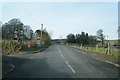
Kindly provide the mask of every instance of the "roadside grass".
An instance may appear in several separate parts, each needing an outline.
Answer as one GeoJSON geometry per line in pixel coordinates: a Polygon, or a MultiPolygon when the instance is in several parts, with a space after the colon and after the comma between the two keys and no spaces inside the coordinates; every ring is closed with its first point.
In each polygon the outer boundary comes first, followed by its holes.
{"type": "Polygon", "coordinates": [[[97,54],[98,54],[105,57],[111,58],[117,60],[119,60],[120,61],[119,57],[118,56],[118,49],[112,49],[111,53],[108,54],[107,51],[109,49],[105,48],[97,48],[96,50],[96,47],[89,47],[81,46],[83,47],[80,46],[68,45],[69,46],[80,49],[91,52],[97,54]]]}
{"type": "Polygon", "coordinates": [[[23,48],[19,51],[23,52],[27,52],[40,50],[47,48],[44,46],[39,47],[35,47],[27,48],[27,46],[23,48]]]}
{"type": "Polygon", "coordinates": [[[2,40],[0,40],[0,43],[2,43],[2,40]]]}
{"type": "Polygon", "coordinates": [[[16,54],[20,53],[33,51],[42,50],[46,48],[48,47],[45,45],[43,45],[39,47],[37,47],[35,40],[26,40],[19,42],[16,40],[2,40],[2,53],[5,54],[16,54]],[[29,45],[32,47],[28,48],[28,46],[29,45]]]}
{"type": "Polygon", "coordinates": [[[20,43],[16,40],[2,40],[2,53],[5,54],[15,54],[19,53],[19,51],[21,47],[19,44],[20,43]]]}

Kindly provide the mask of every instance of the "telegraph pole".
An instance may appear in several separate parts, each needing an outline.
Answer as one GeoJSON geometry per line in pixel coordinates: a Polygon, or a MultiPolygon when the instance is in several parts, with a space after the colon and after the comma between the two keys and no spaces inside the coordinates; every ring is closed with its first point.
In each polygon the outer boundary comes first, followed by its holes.
{"type": "Polygon", "coordinates": [[[41,46],[42,44],[42,34],[43,28],[43,24],[41,24],[41,46]]]}
{"type": "MultiPolygon", "coordinates": [[[[2,22],[0,20],[0,40],[2,40],[2,27],[1,29],[2,25],[2,22]]],[[[1,48],[1,44],[0,46],[1,48]]]]}
{"type": "Polygon", "coordinates": [[[108,49],[108,55],[110,52],[110,44],[108,38],[108,36],[105,37],[107,37],[108,49]]]}

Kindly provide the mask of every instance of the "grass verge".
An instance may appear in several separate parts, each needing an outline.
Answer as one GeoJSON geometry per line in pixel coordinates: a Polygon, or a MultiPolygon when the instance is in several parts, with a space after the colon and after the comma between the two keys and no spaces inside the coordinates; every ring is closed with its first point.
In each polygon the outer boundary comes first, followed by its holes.
{"type": "Polygon", "coordinates": [[[25,47],[21,49],[21,52],[28,52],[33,51],[42,50],[48,47],[46,46],[43,46],[39,47],[33,47],[29,48],[25,47]]]}
{"type": "MultiPolygon", "coordinates": [[[[98,49],[97,51],[95,47],[87,47],[89,48],[85,47],[81,47],[72,45],[68,45],[68,46],[80,49],[90,52],[97,54],[98,54],[105,57],[114,59],[120,61],[120,58],[117,56],[113,55],[113,53],[111,54],[107,54],[105,53],[107,49],[105,48],[98,48],[98,49]]],[[[116,50],[115,54],[117,55],[118,54],[116,50]]]]}

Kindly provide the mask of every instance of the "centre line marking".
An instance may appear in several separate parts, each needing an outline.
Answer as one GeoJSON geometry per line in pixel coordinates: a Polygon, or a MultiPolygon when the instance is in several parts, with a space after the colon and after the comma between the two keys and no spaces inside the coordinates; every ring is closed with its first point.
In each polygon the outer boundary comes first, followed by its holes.
{"type": "Polygon", "coordinates": [[[93,54],[91,55],[95,55],[97,54],[93,54]]]}
{"type": "Polygon", "coordinates": [[[72,67],[71,67],[67,61],[66,62],[66,63],[70,69],[71,69],[73,73],[76,73],[72,67]]]}
{"type": "Polygon", "coordinates": [[[61,51],[58,52],[61,53],[61,51]]]}
{"type": "Polygon", "coordinates": [[[61,52],[61,51],[58,46],[58,50],[60,54],[61,52]]]}
{"type": "Polygon", "coordinates": [[[63,58],[63,54],[61,54],[62,59],[63,58]]]}

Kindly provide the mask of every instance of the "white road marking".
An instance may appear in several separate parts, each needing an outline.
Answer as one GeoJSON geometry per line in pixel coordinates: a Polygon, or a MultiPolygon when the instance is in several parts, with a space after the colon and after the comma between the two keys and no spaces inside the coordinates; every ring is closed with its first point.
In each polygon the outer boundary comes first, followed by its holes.
{"type": "Polygon", "coordinates": [[[9,70],[12,70],[16,67],[12,64],[8,64],[12,66],[13,67],[9,70]]]}
{"type": "MultiPolygon", "coordinates": [[[[97,57],[93,56],[92,55],[97,55],[95,54],[89,55],[90,56],[101,61],[111,64],[117,67],[120,67],[120,65],[118,64],[116,64],[110,61],[103,60],[97,57]]],[[[77,50],[75,51],[82,53],[86,55],[87,53],[77,50]]]]}
{"type": "Polygon", "coordinates": [[[63,54],[61,54],[61,56],[64,60],[63,54]]]}
{"type": "Polygon", "coordinates": [[[113,63],[109,61],[104,61],[111,64],[113,64],[113,63]]]}
{"type": "Polygon", "coordinates": [[[73,73],[76,73],[74,69],[70,66],[68,62],[66,60],[66,63],[70,69],[71,69],[73,73]]]}
{"type": "Polygon", "coordinates": [[[91,55],[95,55],[97,54],[93,54],[91,55]]]}
{"type": "Polygon", "coordinates": [[[13,70],[14,70],[15,66],[13,64],[9,64],[12,68],[6,72],[4,73],[6,74],[13,70]]]}
{"type": "Polygon", "coordinates": [[[92,56],[90,56],[101,61],[111,64],[117,67],[120,67],[120,65],[118,64],[116,64],[110,61],[103,60],[99,58],[92,56]]]}
{"type": "Polygon", "coordinates": [[[61,51],[58,52],[61,53],[61,51]]]}
{"type": "Polygon", "coordinates": [[[76,50],[77,52],[81,52],[82,51],[76,50]]]}
{"type": "Polygon", "coordinates": [[[10,56],[16,56],[14,55],[7,55],[10,56]]]}
{"type": "Polygon", "coordinates": [[[113,64],[117,67],[120,67],[120,65],[118,64],[113,64]]]}
{"type": "Polygon", "coordinates": [[[58,46],[58,50],[60,54],[61,52],[61,51],[58,46]]]}
{"type": "Polygon", "coordinates": [[[87,53],[77,50],[75,51],[85,54],[87,53]]]}
{"type": "Polygon", "coordinates": [[[104,61],[106,62],[113,65],[117,67],[120,67],[120,65],[119,64],[115,64],[115,63],[108,61],[104,61]]]}
{"type": "MultiPolygon", "coordinates": [[[[73,73],[76,73],[74,69],[70,66],[68,62],[66,60],[66,63],[70,69],[71,69],[73,73]]],[[[63,54],[62,54],[60,49],[59,48],[58,46],[58,50],[61,55],[61,56],[64,60],[63,54]]]]}
{"type": "Polygon", "coordinates": [[[97,57],[93,56],[90,56],[101,61],[105,62],[105,61],[97,57]]]}
{"type": "Polygon", "coordinates": [[[82,53],[86,55],[85,51],[84,53],[83,51],[82,53]]]}

